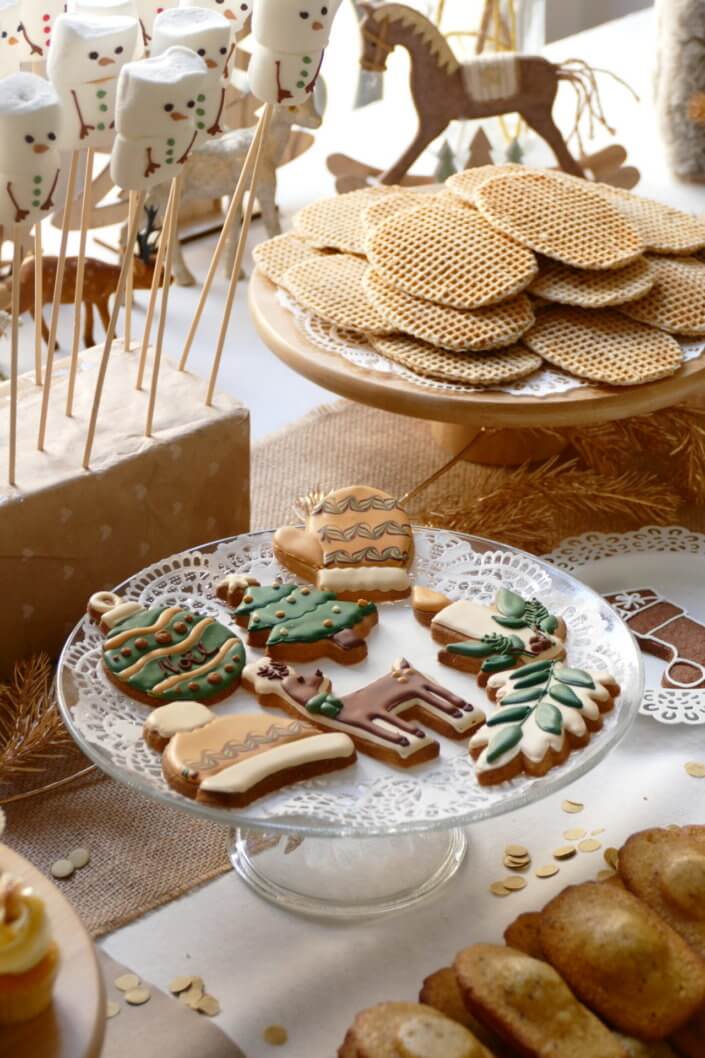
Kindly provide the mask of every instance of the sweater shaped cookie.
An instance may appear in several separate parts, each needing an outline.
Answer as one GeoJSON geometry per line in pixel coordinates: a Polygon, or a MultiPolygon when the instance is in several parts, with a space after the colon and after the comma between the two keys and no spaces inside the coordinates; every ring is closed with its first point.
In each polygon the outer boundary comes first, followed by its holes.
{"type": "Polygon", "coordinates": [[[318,503],[307,517],[305,527],[281,527],[273,537],[273,550],[279,562],[294,573],[314,583],[319,589],[335,591],[339,598],[356,598],[361,595],[376,601],[393,600],[408,596],[410,586],[408,568],[413,558],[413,533],[407,514],[396,498],[377,489],[364,486],[353,486],[332,491],[318,503]]]}

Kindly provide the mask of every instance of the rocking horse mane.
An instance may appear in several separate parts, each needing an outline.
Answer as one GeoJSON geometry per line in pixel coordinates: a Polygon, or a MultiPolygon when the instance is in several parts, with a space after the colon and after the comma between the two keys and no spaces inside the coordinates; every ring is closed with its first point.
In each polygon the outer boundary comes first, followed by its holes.
{"type": "Polygon", "coordinates": [[[437,60],[440,68],[446,70],[449,75],[460,69],[460,64],[447,41],[438,28],[420,12],[401,3],[376,4],[370,3],[363,6],[369,17],[379,20],[386,20],[390,22],[400,22],[404,25],[412,28],[426,45],[437,60]]]}

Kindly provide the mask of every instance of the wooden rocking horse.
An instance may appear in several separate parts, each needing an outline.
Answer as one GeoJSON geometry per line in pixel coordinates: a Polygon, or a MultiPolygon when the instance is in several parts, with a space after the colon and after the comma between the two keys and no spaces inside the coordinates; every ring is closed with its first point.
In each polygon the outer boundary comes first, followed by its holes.
{"type": "Polygon", "coordinates": [[[586,107],[595,118],[602,119],[601,110],[592,110],[595,93],[594,72],[585,64],[576,59],[558,66],[541,57],[509,53],[478,57],[466,63],[460,63],[439,29],[418,11],[400,3],[378,4],[359,4],[365,15],[360,27],[363,45],[360,63],[363,69],[380,74],[385,71],[388,56],[397,45],[406,48],[411,58],[410,87],[419,122],[417,134],[402,156],[381,176],[381,183],[397,184],[429,144],[440,135],[452,120],[485,118],[516,112],[551,148],[561,169],[570,174],[583,176],[582,168],[569,151],[563,136],[552,118],[552,107],[561,81],[571,82],[577,93],[579,115],[586,107]]]}

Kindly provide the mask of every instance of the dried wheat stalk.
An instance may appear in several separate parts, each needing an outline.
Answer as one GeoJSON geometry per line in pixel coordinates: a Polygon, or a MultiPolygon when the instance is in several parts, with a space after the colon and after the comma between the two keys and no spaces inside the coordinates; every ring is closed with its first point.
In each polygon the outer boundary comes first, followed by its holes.
{"type": "Polygon", "coordinates": [[[16,664],[11,682],[0,686],[0,783],[7,782],[14,776],[25,773],[38,773],[44,770],[47,761],[62,757],[62,748],[72,741],[64,726],[54,697],[52,664],[46,655],[41,654],[16,664]]]}

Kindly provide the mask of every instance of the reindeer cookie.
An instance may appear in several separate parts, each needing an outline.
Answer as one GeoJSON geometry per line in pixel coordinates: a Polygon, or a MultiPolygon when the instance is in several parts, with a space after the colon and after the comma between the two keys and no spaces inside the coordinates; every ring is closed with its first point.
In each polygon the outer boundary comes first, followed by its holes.
{"type": "Polygon", "coordinates": [[[587,745],[592,733],[602,728],[602,715],[611,710],[621,690],[611,673],[588,672],[566,666],[555,660],[541,660],[512,671],[498,672],[490,676],[487,682],[489,696],[499,707],[470,739],[470,754],[476,761],[476,774],[481,785],[490,785],[508,780],[523,772],[539,777],[566,759],[572,750],[587,745]]]}
{"type": "Polygon", "coordinates": [[[354,664],[366,658],[367,650],[364,638],[378,621],[377,607],[362,597],[355,602],[339,600],[335,593],[278,581],[266,586],[253,585],[243,586],[241,577],[231,575],[220,582],[216,589],[217,596],[234,608],[234,617],[237,624],[248,630],[248,645],[265,648],[275,660],[309,661],[326,656],[343,664],[354,664]]]}
{"type": "Polygon", "coordinates": [[[274,534],[273,547],[277,559],[295,574],[315,583],[319,589],[335,591],[340,598],[356,598],[361,595],[376,601],[387,601],[406,597],[410,588],[408,568],[413,558],[413,534],[407,515],[397,499],[377,489],[364,486],[353,486],[331,492],[312,509],[304,527],[282,527],[274,534]]]}
{"type": "Polygon", "coordinates": [[[430,626],[433,639],[443,645],[438,657],[442,663],[477,675],[479,684],[484,686],[491,674],[514,668],[535,660],[562,659],[565,655],[564,641],[567,633],[564,621],[550,613],[538,599],[527,600],[507,589],[499,590],[492,605],[488,606],[469,600],[453,601],[439,593],[423,587],[415,587],[412,594],[412,606],[418,622],[430,626]]]}
{"type": "Polygon", "coordinates": [[[153,748],[163,749],[162,769],[168,784],[185,796],[201,801],[232,807],[243,807],[262,796],[292,783],[350,766],[357,759],[354,744],[345,734],[335,733],[321,734],[315,727],[300,720],[275,720],[264,714],[215,716],[199,702],[179,702],[166,706],[150,717],[145,725],[145,739],[153,748]],[[165,721],[161,713],[169,713],[165,721]]]}
{"type": "Polygon", "coordinates": [[[351,737],[360,751],[387,763],[407,767],[435,758],[439,752],[439,744],[415,723],[401,717],[403,713],[413,720],[420,717],[432,730],[454,739],[464,739],[484,721],[484,714],[467,702],[422,674],[403,658],[396,661],[389,674],[340,699],[332,693],[331,681],[319,671],[309,677],[299,675],[293,667],[267,657],[246,666],[243,672],[243,686],[255,694],[262,705],[282,709],[292,716],[305,717],[321,728],[342,731],[351,737]]]}
{"type": "Polygon", "coordinates": [[[98,592],[89,599],[88,612],[106,635],[103,647],[103,668],[109,680],[132,698],[152,706],[175,701],[196,701],[210,704],[228,697],[238,687],[245,660],[244,645],[233,631],[209,616],[192,612],[180,606],[158,607],[147,610],[136,601],[124,601],[112,592],[98,592]]]}
{"type": "Polygon", "coordinates": [[[662,686],[669,688],[686,689],[705,689],[705,626],[689,615],[685,609],[667,599],[651,588],[626,589],[605,596],[606,600],[614,607],[636,638],[642,650],[669,662],[662,676],[662,686]]]}

